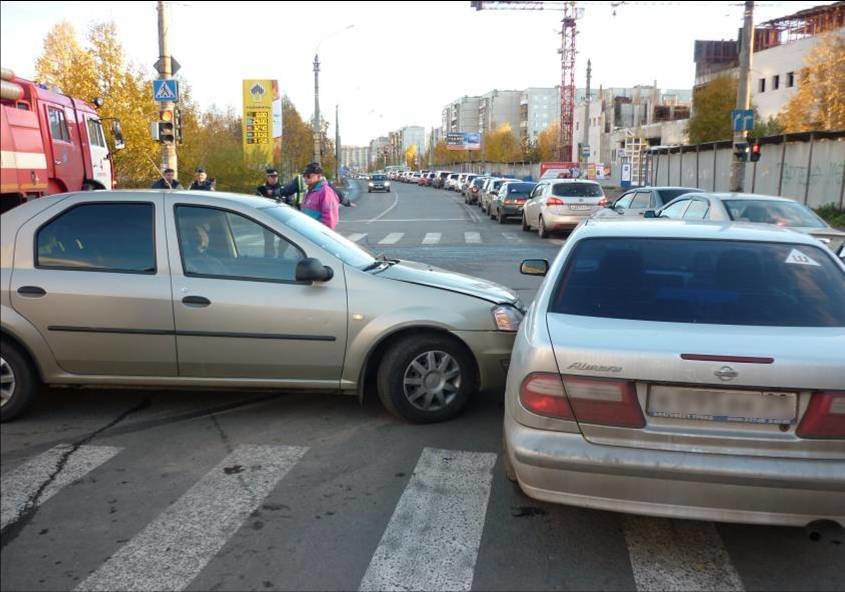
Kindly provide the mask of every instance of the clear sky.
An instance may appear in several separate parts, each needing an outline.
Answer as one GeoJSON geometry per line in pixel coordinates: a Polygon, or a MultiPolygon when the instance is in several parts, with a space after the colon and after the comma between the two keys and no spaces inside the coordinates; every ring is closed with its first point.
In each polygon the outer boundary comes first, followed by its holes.
{"type": "MultiPolygon", "coordinates": [[[[312,62],[317,44],[321,42],[320,106],[325,118],[334,124],[334,107],[339,104],[342,144],[358,145],[405,125],[439,126],[442,106],[459,97],[500,89],[521,89],[531,86],[553,86],[560,83],[560,11],[475,11],[468,0],[449,2],[210,2],[187,0],[169,2],[171,19],[170,48],[201,107],[241,107],[241,79],[274,78],[305,118],[311,118],[314,103],[312,62]]],[[[577,86],[584,86],[587,57],[592,60],[593,86],[620,87],[656,83],[662,88],[690,88],[694,78],[693,47],[694,39],[735,39],[742,22],[742,1],[625,2],[614,10],[610,2],[578,2],[585,10],[578,26],[577,86]]],[[[102,20],[114,20],[129,60],[148,68],[151,78],[158,55],[156,1],[137,2],[55,2],[3,1],[0,5],[0,50],[3,65],[24,77],[31,77],[47,31],[60,20],[69,20],[82,38],[90,23],[102,20]]],[[[757,23],[828,2],[758,1],[754,19],[757,23]]]]}

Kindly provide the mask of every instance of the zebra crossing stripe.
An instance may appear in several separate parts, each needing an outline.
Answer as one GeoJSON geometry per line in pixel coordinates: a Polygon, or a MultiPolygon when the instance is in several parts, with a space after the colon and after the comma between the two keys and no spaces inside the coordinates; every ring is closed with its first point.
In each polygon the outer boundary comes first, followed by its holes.
{"type": "Polygon", "coordinates": [[[102,590],[133,591],[184,590],[278,483],[309,449],[300,447],[248,445],[238,447],[144,529],[119,550],[96,571],[79,585],[76,590],[102,590]]]}
{"type": "Polygon", "coordinates": [[[509,241],[518,242],[522,242],[522,238],[517,235],[517,234],[510,232],[503,232],[502,235],[509,241]]]}
{"type": "Polygon", "coordinates": [[[443,233],[427,233],[423,240],[423,244],[436,244],[440,242],[443,233]]]}
{"type": "Polygon", "coordinates": [[[378,244],[394,244],[398,242],[404,235],[404,233],[400,233],[391,233],[378,242],[378,244]]]}
{"type": "Polygon", "coordinates": [[[479,232],[465,232],[464,234],[465,238],[465,242],[469,244],[478,244],[482,242],[481,237],[479,232]]]}
{"type": "Polygon", "coordinates": [[[421,590],[470,590],[483,529],[492,482],[492,470],[497,458],[496,454],[444,450],[425,448],[420,456],[413,475],[399,501],[360,585],[361,591],[421,590]]]}
{"type": "Polygon", "coordinates": [[[743,591],[744,587],[713,524],[708,522],[661,519],[630,515],[625,515],[622,521],[637,591],[646,592],[667,590],[680,591],[697,591],[704,590],[743,591]]]}
{"type": "Polygon", "coordinates": [[[0,531],[16,521],[28,508],[40,506],[65,487],[78,480],[119,453],[121,448],[102,446],[81,446],[75,451],[71,445],[61,444],[47,451],[18,467],[2,477],[0,497],[0,531]],[[37,493],[55,472],[55,477],[34,500],[37,493]]]}
{"type": "Polygon", "coordinates": [[[348,236],[348,240],[352,241],[353,242],[357,242],[361,240],[368,235],[365,233],[353,233],[348,236]]]}

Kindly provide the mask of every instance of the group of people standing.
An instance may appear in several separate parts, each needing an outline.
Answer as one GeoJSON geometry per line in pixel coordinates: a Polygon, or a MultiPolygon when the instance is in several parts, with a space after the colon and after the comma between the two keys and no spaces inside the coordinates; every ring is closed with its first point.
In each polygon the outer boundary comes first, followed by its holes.
{"type": "MultiPolygon", "coordinates": [[[[279,172],[274,168],[266,168],[266,182],[256,188],[256,195],[295,207],[307,215],[333,229],[337,224],[339,216],[339,206],[355,207],[344,194],[325,179],[323,169],[319,163],[313,162],[307,165],[301,174],[297,174],[288,184],[282,185],[279,179],[279,172]]],[[[215,191],[216,179],[207,177],[206,169],[202,166],[195,168],[195,178],[189,189],[215,191]]],[[[175,170],[168,168],[163,171],[163,176],[152,185],[152,189],[184,189],[179,181],[175,179],[175,170]]]]}

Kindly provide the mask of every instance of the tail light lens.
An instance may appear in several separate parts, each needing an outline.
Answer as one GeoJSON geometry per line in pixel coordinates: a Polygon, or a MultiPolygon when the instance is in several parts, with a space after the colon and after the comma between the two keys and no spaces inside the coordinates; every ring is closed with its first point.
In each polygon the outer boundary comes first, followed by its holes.
{"type": "Polygon", "coordinates": [[[547,200],[547,205],[552,206],[556,206],[565,205],[565,201],[562,199],[556,197],[552,197],[547,200]]]}
{"type": "Polygon", "coordinates": [[[519,394],[521,404],[528,410],[539,415],[561,419],[574,420],[575,418],[566,397],[560,375],[549,373],[531,373],[523,380],[519,394]]]}
{"type": "Polygon", "coordinates": [[[478,188],[476,187],[472,187],[471,191],[474,193],[477,193],[478,192],[478,188]]]}
{"type": "Polygon", "coordinates": [[[645,426],[645,420],[637,398],[634,384],[630,381],[597,379],[569,376],[564,376],[563,380],[564,388],[574,414],[579,422],[620,427],[641,428],[645,426]]]}
{"type": "Polygon", "coordinates": [[[810,403],[796,431],[797,435],[802,438],[845,438],[845,391],[826,391],[813,393],[810,403]]]}

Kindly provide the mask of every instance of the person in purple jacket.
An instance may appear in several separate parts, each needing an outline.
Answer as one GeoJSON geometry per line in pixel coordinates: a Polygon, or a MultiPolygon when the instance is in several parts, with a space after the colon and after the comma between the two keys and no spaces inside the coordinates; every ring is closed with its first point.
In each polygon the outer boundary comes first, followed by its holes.
{"type": "Polygon", "coordinates": [[[301,211],[332,229],[336,227],[338,221],[340,200],[335,192],[323,177],[323,170],[319,163],[313,162],[306,166],[303,172],[303,177],[308,187],[308,191],[301,205],[301,211]]]}

